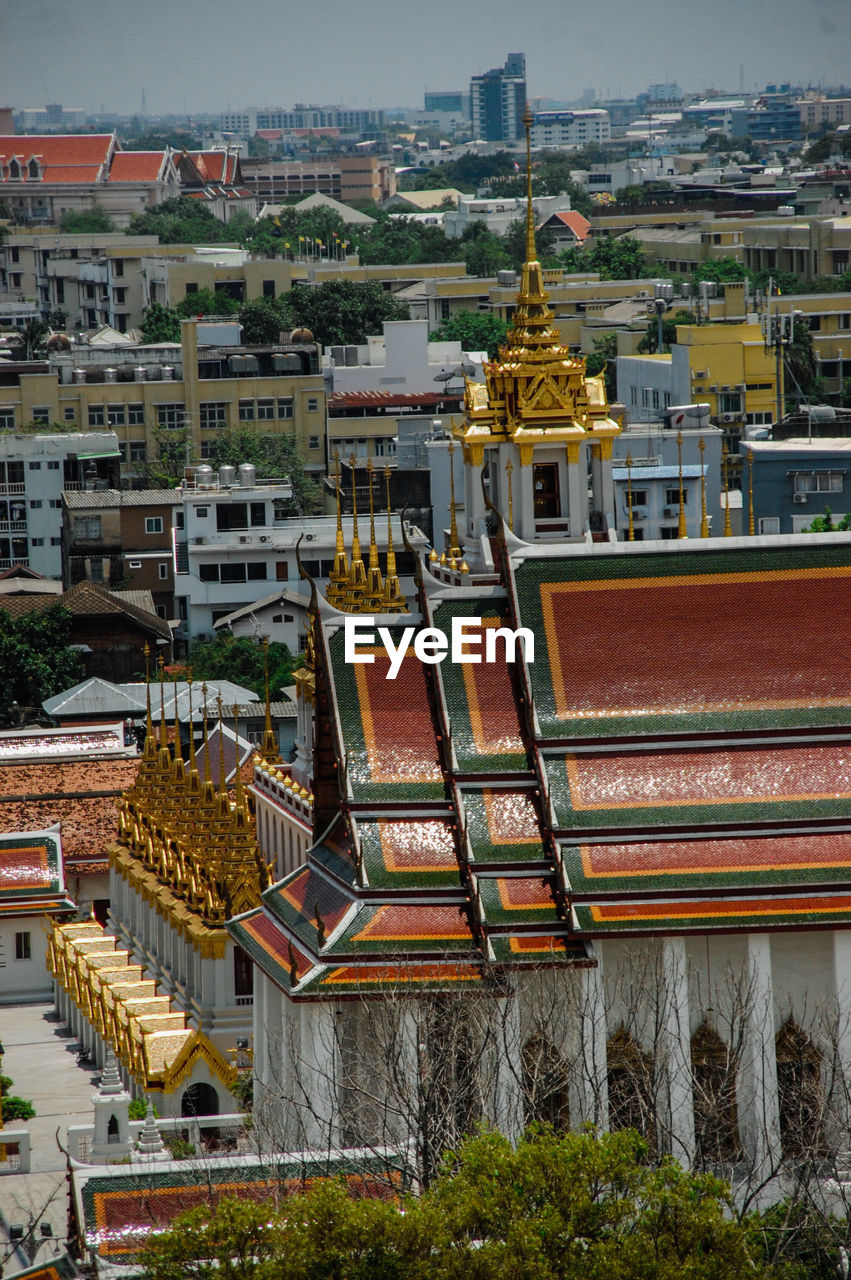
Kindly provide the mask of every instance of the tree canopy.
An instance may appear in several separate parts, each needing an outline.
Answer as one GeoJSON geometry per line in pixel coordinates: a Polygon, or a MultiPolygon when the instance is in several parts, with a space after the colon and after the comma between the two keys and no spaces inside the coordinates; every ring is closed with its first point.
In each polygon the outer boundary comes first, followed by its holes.
{"type": "Polygon", "coordinates": [[[97,206],[86,210],[67,210],[60,219],[60,230],[65,233],[87,234],[116,232],[117,228],[107,212],[103,208],[97,206]]]}
{"type": "Polygon", "coordinates": [[[132,216],[126,230],[127,235],[157,235],[161,244],[181,244],[233,242],[236,238],[233,228],[219,220],[201,201],[188,196],[178,196],[132,216]]]}
{"type": "Polygon", "coordinates": [[[222,1201],[215,1209],[197,1209],[177,1220],[173,1229],[151,1238],[142,1255],[142,1280],[230,1277],[236,1280],[500,1280],[742,1280],[767,1274],[750,1251],[748,1232],[730,1215],[728,1187],[711,1176],[686,1172],[671,1159],[652,1167],[644,1163],[645,1149],[634,1131],[557,1135],[544,1129],[527,1133],[514,1148],[502,1135],[489,1133],[472,1138],[447,1159],[440,1177],[420,1198],[407,1197],[400,1206],[385,1200],[351,1198],[343,1184],[329,1181],[285,1199],[276,1211],[271,1205],[222,1201]]]}
{"type": "MultiPolygon", "coordinates": [[[[187,664],[195,680],[230,680],[254,691],[260,698],[264,697],[265,687],[264,648],[256,641],[247,637],[236,637],[227,632],[218,635],[211,641],[196,641],[190,647],[187,664]]],[[[291,684],[293,671],[301,665],[301,659],[294,658],[287,645],[277,642],[270,642],[268,649],[270,691],[272,699],[277,699],[281,689],[291,684]]]]}
{"type": "Polygon", "coordinates": [[[297,283],[283,299],[288,308],[293,327],[305,326],[311,330],[317,342],[325,346],[335,344],[364,343],[368,335],[381,333],[384,320],[409,319],[409,311],[406,304],[398,302],[375,281],[359,282],[337,279],[328,281],[317,287],[297,283]]]}
{"type": "Polygon", "coordinates": [[[312,514],[320,508],[321,500],[318,485],[306,474],[292,437],[281,432],[260,432],[247,425],[241,425],[222,432],[213,440],[209,463],[216,468],[225,465],[237,466],[241,463],[253,463],[259,477],[272,479],[288,476],[292,485],[294,497],[292,514],[312,514]]]}
{"type": "Polygon", "coordinates": [[[465,351],[487,351],[489,358],[493,359],[505,341],[509,325],[498,316],[485,312],[459,312],[442,321],[438,328],[430,334],[430,339],[436,341],[460,341],[465,351]]]}
{"type": "Polygon", "coordinates": [[[40,711],[43,700],[74,685],[82,678],[83,667],[81,655],[70,647],[72,614],[62,604],[56,604],[41,612],[34,612],[15,618],[0,609],[0,668],[4,673],[0,694],[0,723],[15,726],[27,708],[40,711]]]}

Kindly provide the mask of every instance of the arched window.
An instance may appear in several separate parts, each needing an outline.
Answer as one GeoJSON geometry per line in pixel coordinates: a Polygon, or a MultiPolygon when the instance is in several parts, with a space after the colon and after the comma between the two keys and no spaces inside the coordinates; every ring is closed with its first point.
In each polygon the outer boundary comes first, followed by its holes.
{"type": "Polygon", "coordinates": [[[40,168],[37,160],[33,157],[29,162],[28,167],[28,176],[31,180],[40,178],[40,168]]]}
{"type": "Polygon", "coordinates": [[[734,1161],[740,1157],[736,1095],[736,1081],[737,1061],[727,1045],[713,1028],[705,1022],[694,1032],[691,1043],[691,1056],[697,1167],[734,1161]]]}
{"type": "Polygon", "coordinates": [[[119,1123],[115,1114],[111,1114],[108,1121],[107,1128],[107,1143],[117,1143],[119,1140],[119,1123]]]}
{"type": "Polygon", "coordinates": [[[607,1047],[609,1114],[609,1128],[614,1131],[627,1128],[635,1129],[645,1138],[652,1152],[656,1145],[653,1090],[653,1061],[651,1056],[643,1053],[634,1037],[622,1025],[609,1040],[607,1047]]]}
{"type": "Polygon", "coordinates": [[[197,1083],[190,1086],[183,1095],[181,1111],[183,1116],[206,1116],[219,1114],[219,1098],[216,1089],[208,1083],[197,1083]]]}
{"type": "Polygon", "coordinates": [[[570,1127],[568,1080],[568,1067],[562,1056],[544,1036],[536,1035],[526,1042],[522,1052],[524,1109],[526,1124],[543,1123],[551,1125],[558,1131],[567,1131],[570,1127]]]}
{"type": "Polygon", "coordinates": [[[799,1026],[789,1019],[778,1032],[775,1044],[778,1087],[781,1147],[784,1156],[816,1155],[822,1152],[824,1119],[820,1053],[810,1038],[799,1026]]]}
{"type": "Polygon", "coordinates": [[[9,163],[8,169],[9,179],[16,181],[20,180],[21,176],[21,171],[19,162],[14,158],[12,158],[9,163]]]}

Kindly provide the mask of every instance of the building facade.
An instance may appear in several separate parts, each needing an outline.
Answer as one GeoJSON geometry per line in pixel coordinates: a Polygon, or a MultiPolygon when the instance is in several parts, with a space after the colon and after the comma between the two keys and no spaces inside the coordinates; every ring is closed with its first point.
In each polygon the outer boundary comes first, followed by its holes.
{"type": "Polygon", "coordinates": [[[489,141],[514,142],[522,136],[522,121],[527,99],[525,61],[524,53],[508,54],[504,66],[473,77],[470,83],[470,93],[473,138],[489,141]]]}

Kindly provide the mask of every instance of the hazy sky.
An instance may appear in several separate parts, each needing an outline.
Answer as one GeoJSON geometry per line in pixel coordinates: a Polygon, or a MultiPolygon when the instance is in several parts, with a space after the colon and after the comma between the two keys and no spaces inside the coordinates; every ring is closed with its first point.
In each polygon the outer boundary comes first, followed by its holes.
{"type": "Polygon", "coordinates": [[[297,101],[365,106],[422,105],[423,89],[465,88],[471,75],[501,64],[509,50],[526,52],[529,94],[572,100],[591,87],[602,96],[633,95],[653,82],[675,80],[686,89],[751,89],[782,81],[829,85],[851,80],[851,0],[559,0],[305,0],[57,0],[0,0],[0,103],[17,108],[60,102],[67,106],[125,114],[140,111],[144,88],[148,112],[212,112],[249,105],[291,105],[297,101]]]}

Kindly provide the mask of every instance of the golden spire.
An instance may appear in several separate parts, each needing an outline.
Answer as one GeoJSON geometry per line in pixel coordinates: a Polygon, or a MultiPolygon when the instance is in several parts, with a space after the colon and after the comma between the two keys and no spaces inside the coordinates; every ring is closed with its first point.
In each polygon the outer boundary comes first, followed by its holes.
{"type": "Polygon", "coordinates": [[[157,663],[160,686],[160,700],[161,704],[160,713],[160,746],[162,750],[167,750],[168,738],[164,706],[164,659],[161,653],[157,659],[157,663]]]}
{"type": "Polygon", "coordinates": [[[513,465],[511,459],[508,458],[505,465],[505,470],[507,477],[508,515],[508,524],[509,528],[513,533],[513,504],[512,481],[513,465]]]}
{"type": "Polygon", "coordinates": [[[748,489],[749,511],[749,532],[750,536],[754,536],[755,532],[755,524],[753,498],[753,477],[754,451],[748,450],[748,489]]]}
{"type": "Polygon", "coordinates": [[[207,707],[208,687],[205,681],[202,685],[203,709],[202,707],[203,721],[204,774],[205,791],[208,799],[213,796],[213,787],[211,775],[210,752],[208,729],[207,707]]]}
{"type": "Polygon", "coordinates": [[[722,442],[722,471],[725,500],[724,536],[732,536],[729,499],[728,472],[728,457],[726,441],[722,442]]]}
{"type": "Polygon", "coordinates": [[[450,441],[448,448],[450,488],[450,541],[449,558],[459,560],[463,557],[459,542],[457,523],[454,475],[454,460],[455,446],[454,441],[450,441]]]}
{"type": "Polygon", "coordinates": [[[366,587],[363,600],[363,607],[371,612],[377,612],[381,610],[384,591],[384,587],[378,557],[378,551],[375,534],[373,479],[373,467],[371,459],[367,460],[367,470],[369,493],[370,533],[369,556],[366,587]]]}
{"type": "Polygon", "coordinates": [[[401,591],[397,571],[395,553],[392,537],[392,515],[390,491],[390,467],[385,464],[384,471],[387,512],[387,552],[386,571],[384,579],[384,593],[382,603],[382,612],[408,612],[407,602],[401,591]]]}
{"type": "MultiPolygon", "coordinates": [[[[269,667],[269,636],[263,636],[264,660],[265,723],[262,745],[262,753],[266,761],[270,763],[278,763],[280,758],[277,739],[272,726],[271,713],[269,667]]],[[[342,532],[340,528],[339,533],[341,538],[342,532]]]]}
{"type": "Polygon", "coordinates": [[[230,816],[230,803],[227,786],[227,778],[225,761],[224,738],[223,711],[221,694],[220,691],[216,698],[219,721],[219,786],[218,791],[219,813],[224,816],[230,816]]]}
{"type": "Polygon", "coordinates": [[[701,436],[698,443],[701,461],[701,509],[702,513],[701,517],[700,536],[703,538],[708,538],[710,533],[707,515],[706,498],[706,493],[705,470],[703,463],[705,444],[703,437],[701,436]]]}
{"type": "Polygon", "coordinates": [[[238,704],[234,703],[232,709],[234,720],[235,745],[236,749],[235,792],[236,803],[238,807],[244,806],[244,794],[242,785],[239,754],[238,714],[239,708],[238,704]]]}
{"type": "Polygon", "coordinates": [[[149,738],[153,740],[154,736],[154,731],[152,719],[150,681],[150,656],[151,650],[147,641],[144,646],[145,664],[146,696],[146,743],[149,738]]]}
{"type": "Polygon", "coordinates": [[[679,507],[678,534],[678,539],[684,539],[688,538],[685,509],[685,500],[683,482],[682,451],[683,438],[681,429],[677,435],[678,465],[679,507]]]}
{"type": "Polygon", "coordinates": [[[189,734],[189,771],[188,780],[190,793],[197,794],[200,790],[200,782],[197,767],[194,733],[192,687],[193,682],[191,668],[187,673],[188,697],[189,710],[188,714],[189,734]]]}
{"type": "Polygon", "coordinates": [[[528,101],[523,118],[525,130],[526,154],[527,203],[526,218],[526,262],[530,263],[537,260],[537,255],[535,239],[534,214],[532,191],[531,156],[531,130],[533,118],[528,101]]]}
{"type": "Polygon", "coordinates": [[[634,516],[632,498],[632,480],[631,476],[632,460],[631,455],[629,452],[626,457],[627,473],[628,522],[628,541],[634,541],[634,516]]]}
{"type": "Polygon", "coordinates": [[[175,671],[173,678],[174,718],[174,731],[175,735],[174,750],[174,757],[175,761],[179,760],[183,764],[182,757],[178,700],[178,689],[177,672],[175,671]]]}
{"type": "Polygon", "coordinates": [[[359,536],[356,491],[356,459],[353,452],[350,458],[352,475],[353,524],[352,558],[349,570],[345,600],[345,607],[348,612],[359,612],[366,588],[366,571],[361,555],[359,536]]]}
{"type": "Polygon", "coordinates": [[[339,450],[335,448],[333,456],[336,464],[336,513],[337,519],[336,548],[333,568],[329,576],[329,585],[325,595],[329,602],[338,608],[343,608],[349,577],[349,566],[345,548],[342,523],[340,455],[339,450]]]}
{"type": "Polygon", "coordinates": [[[526,259],[522,269],[521,282],[511,328],[507,338],[507,347],[526,349],[526,359],[552,360],[556,350],[561,354],[562,348],[560,336],[552,324],[553,314],[548,305],[548,295],[544,287],[542,270],[536,253],[531,166],[531,129],[533,118],[528,102],[523,119],[526,135],[527,200],[526,219],[526,259]]]}

